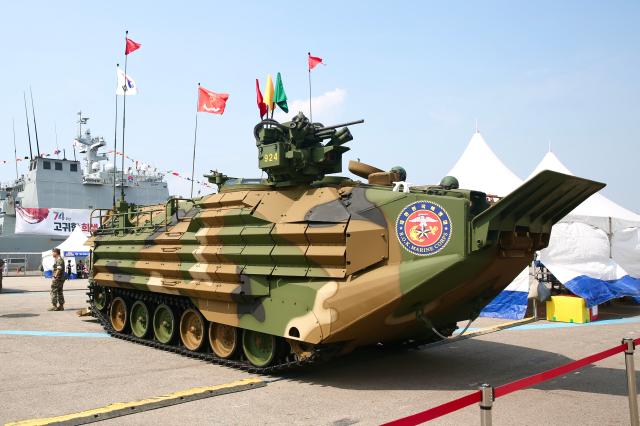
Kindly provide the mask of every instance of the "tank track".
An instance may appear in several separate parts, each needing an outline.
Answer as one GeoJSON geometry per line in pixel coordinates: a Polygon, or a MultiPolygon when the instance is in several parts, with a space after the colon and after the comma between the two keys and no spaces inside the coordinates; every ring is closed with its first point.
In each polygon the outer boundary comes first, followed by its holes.
{"type": "MultiPolygon", "coordinates": [[[[242,356],[238,359],[224,359],[218,357],[210,351],[208,344],[203,345],[205,349],[201,351],[192,351],[182,346],[178,336],[174,336],[175,344],[163,344],[151,338],[140,338],[131,334],[118,332],[114,330],[107,315],[95,307],[94,300],[94,289],[98,286],[91,282],[88,293],[90,308],[93,316],[98,319],[105,331],[113,337],[208,362],[257,374],[268,375],[285,372],[328,361],[340,350],[339,346],[331,345],[317,346],[311,356],[304,359],[297,359],[293,354],[289,354],[279,362],[266,367],[257,367],[251,364],[242,356]]],[[[185,297],[117,288],[110,288],[112,298],[120,296],[132,300],[140,300],[157,304],[163,303],[179,311],[189,308],[197,309],[189,299],[185,297]]]]}

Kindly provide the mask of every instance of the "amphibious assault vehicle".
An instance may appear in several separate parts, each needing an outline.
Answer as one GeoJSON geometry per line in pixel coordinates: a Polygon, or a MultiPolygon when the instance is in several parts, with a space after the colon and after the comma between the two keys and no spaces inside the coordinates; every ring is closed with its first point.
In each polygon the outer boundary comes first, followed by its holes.
{"type": "Polygon", "coordinates": [[[333,175],[342,171],[342,154],[350,149],[343,145],[353,139],[347,124],[326,127],[299,114],[291,122],[261,121],[254,130],[260,166],[267,179],[240,179],[216,171],[207,177],[220,188],[218,193],[194,199],[171,199],[166,205],[144,206],[129,205],[122,199],[111,211],[95,210],[91,219],[101,225],[94,233],[90,300],[93,312],[113,336],[253,371],[266,372],[325,359],[371,344],[419,344],[452,335],[458,321],[475,319],[481,310],[531,262],[535,251],[547,246],[552,225],[600,188],[604,184],[545,170],[498,202],[489,201],[485,193],[459,188],[454,177],[444,178],[440,185],[409,186],[401,166],[385,171],[360,162],[349,162],[349,170],[364,181],[333,175]]]}

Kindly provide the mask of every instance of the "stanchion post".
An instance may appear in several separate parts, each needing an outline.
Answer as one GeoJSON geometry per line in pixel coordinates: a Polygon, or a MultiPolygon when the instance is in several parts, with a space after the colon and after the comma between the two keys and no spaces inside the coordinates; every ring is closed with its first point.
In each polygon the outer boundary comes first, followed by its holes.
{"type": "Polygon", "coordinates": [[[624,353],[625,353],[625,358],[627,382],[630,416],[630,424],[633,426],[640,426],[637,398],[636,379],[634,360],[634,353],[635,345],[633,339],[629,338],[624,338],[621,343],[626,346],[624,353]]]}
{"type": "Polygon", "coordinates": [[[491,412],[494,399],[494,391],[492,386],[488,384],[483,384],[478,388],[481,392],[480,410],[481,426],[492,426],[492,412],[491,412]]]}

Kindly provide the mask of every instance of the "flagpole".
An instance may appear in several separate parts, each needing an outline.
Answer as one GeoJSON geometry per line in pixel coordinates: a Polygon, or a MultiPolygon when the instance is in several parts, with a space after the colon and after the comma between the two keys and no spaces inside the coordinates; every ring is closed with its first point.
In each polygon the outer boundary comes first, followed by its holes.
{"type": "Polygon", "coordinates": [[[193,149],[192,164],[191,183],[191,187],[190,198],[193,198],[194,180],[195,165],[196,153],[197,133],[198,127],[198,111],[200,91],[200,83],[198,82],[198,93],[196,105],[195,120],[194,138],[193,149]]]}
{"type": "Polygon", "coordinates": [[[274,92],[272,95],[272,100],[271,105],[270,105],[267,107],[271,109],[271,119],[273,119],[275,108],[275,98],[274,100],[275,94],[275,90],[274,88],[274,92]]]}
{"type": "Polygon", "coordinates": [[[310,122],[313,123],[312,114],[312,95],[311,74],[311,68],[309,65],[310,52],[308,52],[308,78],[309,92],[309,96],[310,122]]]}
{"type": "Polygon", "coordinates": [[[123,92],[123,115],[122,138],[122,150],[121,173],[121,199],[124,200],[124,170],[125,148],[125,139],[126,117],[126,102],[128,86],[127,81],[127,62],[128,56],[126,52],[126,47],[128,35],[128,29],[125,33],[125,50],[124,83],[123,92]]]}
{"type": "MultiPolygon", "coordinates": [[[[115,114],[114,135],[113,168],[113,205],[115,210],[116,200],[116,184],[117,168],[116,164],[117,156],[117,141],[118,119],[118,93],[117,95],[118,90],[116,90],[115,101],[115,114]]],[[[119,64],[117,64],[117,75],[118,77],[119,64]]],[[[126,84],[126,78],[125,81],[126,84]]]]}

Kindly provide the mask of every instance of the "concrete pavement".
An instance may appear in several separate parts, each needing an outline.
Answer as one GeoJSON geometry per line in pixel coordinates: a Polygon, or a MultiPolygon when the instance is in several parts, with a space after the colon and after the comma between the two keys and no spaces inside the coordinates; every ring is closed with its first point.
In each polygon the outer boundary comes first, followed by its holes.
{"type": "MultiPolygon", "coordinates": [[[[628,319],[583,327],[551,327],[542,322],[428,349],[396,351],[373,348],[361,350],[327,364],[277,377],[263,377],[268,386],[232,394],[223,395],[109,420],[103,424],[322,424],[331,425],[376,424],[432,407],[468,393],[484,382],[499,385],[551,368],[619,344],[621,337],[640,337],[640,307],[623,306],[616,308],[628,319]]],[[[199,386],[214,386],[257,376],[106,337],[100,326],[89,317],[77,318],[75,311],[86,306],[85,280],[69,281],[65,284],[66,312],[49,312],[48,280],[26,278],[5,278],[4,291],[0,296],[0,422],[55,416],[99,407],[112,403],[144,399],[199,386]]],[[[496,401],[493,412],[495,425],[548,424],[580,425],[629,424],[623,354],[619,354],[591,366],[527,390],[514,393],[496,401]]],[[[472,406],[442,418],[434,423],[444,425],[479,424],[479,408],[472,406]]],[[[488,326],[502,321],[479,319],[473,327],[488,326]]]]}

